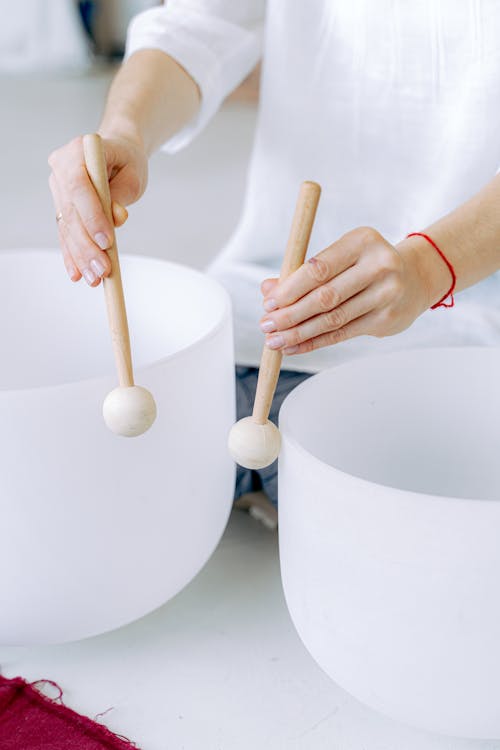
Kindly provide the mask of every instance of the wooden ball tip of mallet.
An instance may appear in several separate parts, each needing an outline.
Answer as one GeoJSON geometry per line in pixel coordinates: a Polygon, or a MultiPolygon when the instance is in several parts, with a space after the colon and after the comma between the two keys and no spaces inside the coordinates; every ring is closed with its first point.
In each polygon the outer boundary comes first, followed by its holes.
{"type": "MultiPolygon", "coordinates": [[[[228,449],[236,463],[246,468],[253,469],[264,468],[275,461],[280,451],[281,437],[278,428],[268,418],[279,375],[283,356],[281,351],[272,350],[264,345],[260,366],[253,411],[252,415],[238,421],[231,429],[228,440],[228,449]]],[[[280,280],[285,279],[300,267],[304,262],[320,196],[321,189],[318,183],[307,181],[301,185],[290,233],[280,274],[280,280]]]]}
{"type": "MultiPolygon", "coordinates": [[[[111,273],[103,281],[109,327],[111,334],[114,355],[118,376],[119,386],[110,392],[103,403],[103,417],[108,428],[116,434],[128,437],[139,436],[149,429],[155,420],[157,412],[155,402],[151,393],[143,387],[135,385],[134,381],[128,324],[116,240],[114,236],[111,247],[106,251],[111,262],[111,273]]],[[[85,164],[89,177],[98,195],[110,225],[114,227],[106,162],[101,139],[97,133],[83,136],[83,144],[85,164]]]]}

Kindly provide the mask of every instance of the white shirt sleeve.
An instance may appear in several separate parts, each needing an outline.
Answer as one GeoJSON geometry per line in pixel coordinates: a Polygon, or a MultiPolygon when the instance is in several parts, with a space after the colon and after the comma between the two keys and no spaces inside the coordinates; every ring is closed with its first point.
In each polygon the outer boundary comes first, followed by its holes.
{"type": "Polygon", "coordinates": [[[213,116],[226,96],[233,91],[251,71],[260,58],[265,7],[265,0],[165,0],[164,4],[141,13],[133,19],[128,29],[126,57],[141,49],[160,49],[176,60],[196,82],[201,92],[201,105],[196,118],[165,143],[163,148],[172,154],[189,143],[204,127],[213,116]]]}

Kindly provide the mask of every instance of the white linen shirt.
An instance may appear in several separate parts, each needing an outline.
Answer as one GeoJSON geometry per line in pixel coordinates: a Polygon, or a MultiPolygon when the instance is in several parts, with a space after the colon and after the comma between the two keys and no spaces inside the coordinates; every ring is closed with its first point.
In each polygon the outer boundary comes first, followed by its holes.
{"type": "MultiPolygon", "coordinates": [[[[134,18],[129,29],[127,56],[142,48],[159,48],[176,59],[194,79],[201,90],[201,108],[195,119],[164,145],[171,153],[187,145],[212,117],[223,100],[263,57],[260,108],[243,212],[235,233],[209,270],[227,287],[233,299],[237,363],[258,365],[263,341],[258,322],[262,314],[261,279],[278,273],[300,184],[305,178],[321,183],[323,190],[309,251],[315,254],[351,228],[371,225],[393,243],[423,228],[470,197],[496,174],[500,161],[500,1],[491,0],[266,0],[170,0],[134,18]]],[[[386,351],[412,346],[471,344],[500,344],[500,283],[497,275],[458,296],[455,309],[425,312],[408,331],[384,341],[365,337],[285,360],[285,367],[313,371],[371,351],[386,351]]]]}

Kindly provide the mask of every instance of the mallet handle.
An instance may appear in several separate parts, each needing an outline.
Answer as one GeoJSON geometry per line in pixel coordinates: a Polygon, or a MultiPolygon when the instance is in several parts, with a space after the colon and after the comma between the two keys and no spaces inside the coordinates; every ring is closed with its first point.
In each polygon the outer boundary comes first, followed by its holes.
{"type": "MultiPolygon", "coordinates": [[[[106,251],[111,262],[111,274],[103,280],[108,319],[119,383],[123,387],[133,386],[134,382],[129,333],[116,240],[113,229],[112,246],[106,251]]],[[[83,145],[85,164],[89,177],[98,195],[105,213],[112,227],[114,227],[106,162],[101,137],[97,134],[90,134],[83,137],[83,145]]]]}
{"type": "MultiPolygon", "coordinates": [[[[304,262],[319,200],[321,191],[320,187],[316,182],[305,181],[301,186],[296,206],[290,234],[285,253],[280,275],[280,280],[284,279],[300,267],[304,262]]],[[[262,425],[267,422],[280,371],[283,356],[281,351],[272,350],[264,345],[260,366],[252,419],[262,425]]]]}

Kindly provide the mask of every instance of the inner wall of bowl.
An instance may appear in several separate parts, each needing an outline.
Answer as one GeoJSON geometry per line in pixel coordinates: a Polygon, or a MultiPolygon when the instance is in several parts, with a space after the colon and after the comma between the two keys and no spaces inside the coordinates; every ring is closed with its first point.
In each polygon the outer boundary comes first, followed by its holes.
{"type": "MultiPolygon", "coordinates": [[[[0,390],[57,385],[106,375],[115,372],[102,287],[91,289],[82,281],[74,285],[67,279],[59,252],[53,251],[11,251],[0,253],[0,295],[2,314],[0,318],[0,339],[2,346],[2,367],[0,373],[0,390]]],[[[226,307],[225,296],[214,283],[195,271],[154,259],[122,255],[121,264],[135,369],[172,354],[194,343],[214,329],[223,318],[226,307]]]]}
{"type": "Polygon", "coordinates": [[[319,460],[342,471],[372,482],[411,491],[461,498],[500,500],[500,462],[497,454],[500,440],[500,350],[466,348],[416,351],[360,360],[323,373],[305,382],[289,396],[282,409],[280,421],[282,431],[319,460]]]}

